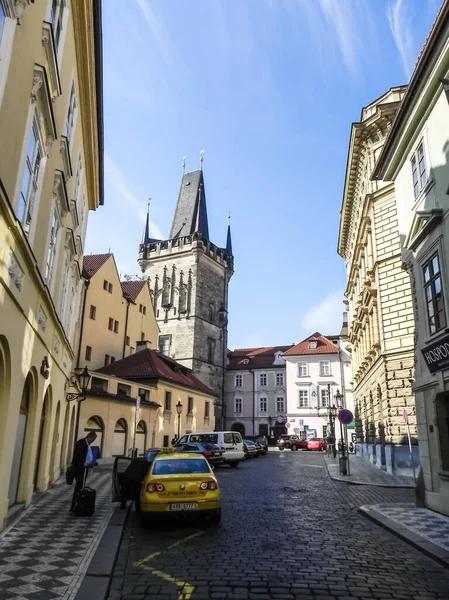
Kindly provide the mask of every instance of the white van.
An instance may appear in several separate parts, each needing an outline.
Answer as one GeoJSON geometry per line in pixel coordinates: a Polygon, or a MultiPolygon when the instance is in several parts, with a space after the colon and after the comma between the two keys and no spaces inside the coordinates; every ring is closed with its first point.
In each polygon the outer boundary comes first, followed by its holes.
{"type": "Polygon", "coordinates": [[[239,462],[244,460],[243,440],[240,433],[231,431],[220,431],[218,432],[210,432],[192,433],[184,435],[178,440],[176,445],[191,442],[199,442],[212,443],[216,445],[222,450],[224,460],[232,467],[237,467],[239,462]]]}

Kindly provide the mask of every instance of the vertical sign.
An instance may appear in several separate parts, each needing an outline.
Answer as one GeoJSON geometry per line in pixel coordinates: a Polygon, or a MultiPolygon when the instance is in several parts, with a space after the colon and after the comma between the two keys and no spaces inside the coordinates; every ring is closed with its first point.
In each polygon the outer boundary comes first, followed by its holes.
{"type": "Polygon", "coordinates": [[[414,463],[412,449],[411,441],[410,428],[408,418],[407,410],[405,407],[402,412],[404,423],[406,424],[408,440],[410,456],[413,473],[414,480],[416,483],[416,476],[414,463]]]}

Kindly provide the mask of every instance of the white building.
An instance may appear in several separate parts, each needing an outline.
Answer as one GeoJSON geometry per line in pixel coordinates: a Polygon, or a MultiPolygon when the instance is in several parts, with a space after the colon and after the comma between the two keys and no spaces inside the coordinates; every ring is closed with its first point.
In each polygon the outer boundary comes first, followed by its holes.
{"type": "Polygon", "coordinates": [[[373,178],[394,182],[399,227],[404,265],[410,275],[415,321],[415,374],[412,388],[415,393],[419,449],[423,478],[423,496],[427,507],[449,515],[449,270],[449,31],[449,2],[445,1],[441,8],[418,59],[407,90],[374,170],[373,178]]]}
{"type": "MultiPolygon", "coordinates": [[[[286,363],[287,406],[287,432],[296,434],[303,438],[324,437],[331,434],[329,426],[328,408],[334,404],[353,410],[352,394],[350,384],[350,374],[351,370],[347,339],[345,335],[328,338],[317,332],[283,353],[286,363]],[[336,399],[337,392],[341,393],[342,397],[340,402],[336,399]]],[[[341,437],[337,420],[335,433],[337,440],[341,437]]],[[[343,327],[342,334],[346,332],[343,327]]],[[[352,430],[349,426],[348,433],[352,430]]]]}

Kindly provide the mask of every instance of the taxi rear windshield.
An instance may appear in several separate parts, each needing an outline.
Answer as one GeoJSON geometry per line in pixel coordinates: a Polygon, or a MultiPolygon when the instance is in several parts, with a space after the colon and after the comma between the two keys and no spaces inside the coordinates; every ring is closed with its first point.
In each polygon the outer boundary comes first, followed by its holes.
{"type": "Polygon", "coordinates": [[[210,469],[206,460],[202,458],[196,459],[172,459],[155,461],[152,473],[154,475],[172,475],[181,474],[210,473],[210,469]]]}

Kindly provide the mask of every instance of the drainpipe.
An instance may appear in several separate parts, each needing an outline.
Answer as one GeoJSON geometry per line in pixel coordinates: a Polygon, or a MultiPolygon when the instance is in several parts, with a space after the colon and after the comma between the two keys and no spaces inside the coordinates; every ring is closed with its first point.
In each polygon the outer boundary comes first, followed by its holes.
{"type": "Polygon", "coordinates": [[[90,279],[85,279],[85,286],[83,302],[82,309],[80,329],[80,338],[78,350],[77,354],[76,367],[80,369],[80,360],[82,344],[84,326],[85,310],[87,297],[87,293],[90,283],[90,279]]]}
{"type": "Polygon", "coordinates": [[[130,300],[126,298],[127,303],[126,312],[125,327],[124,334],[123,349],[122,358],[125,358],[126,344],[127,330],[128,324],[129,312],[130,300]]]}

